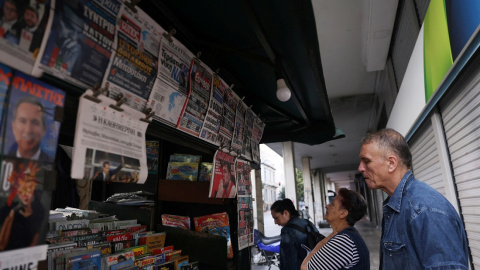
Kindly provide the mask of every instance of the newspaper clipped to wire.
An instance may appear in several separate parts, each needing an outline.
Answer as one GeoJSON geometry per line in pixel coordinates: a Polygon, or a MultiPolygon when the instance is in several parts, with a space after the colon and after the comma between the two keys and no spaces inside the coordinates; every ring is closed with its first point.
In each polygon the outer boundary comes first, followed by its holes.
{"type": "Polygon", "coordinates": [[[71,177],[75,179],[88,179],[104,181],[121,182],[142,184],[147,180],[148,170],[146,159],[145,133],[149,123],[141,120],[143,114],[127,106],[122,106],[120,111],[110,106],[116,102],[105,96],[99,96],[100,102],[98,103],[84,97],[92,95],[92,90],[87,90],[85,94],[80,98],[73,152],[71,177]]]}

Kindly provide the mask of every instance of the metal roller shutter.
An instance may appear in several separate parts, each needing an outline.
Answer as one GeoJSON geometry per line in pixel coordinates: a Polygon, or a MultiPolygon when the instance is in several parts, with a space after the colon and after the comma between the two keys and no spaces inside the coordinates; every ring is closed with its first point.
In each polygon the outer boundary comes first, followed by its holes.
{"type": "Polygon", "coordinates": [[[427,120],[417,132],[413,138],[409,142],[412,154],[412,159],[413,172],[416,178],[421,181],[426,183],[437,190],[442,195],[446,196],[442,173],[441,166],[435,141],[435,138],[431,121],[427,120]]]}
{"type": "Polygon", "coordinates": [[[464,220],[474,265],[476,269],[480,269],[480,163],[480,70],[476,69],[473,76],[459,85],[455,86],[451,93],[444,97],[439,106],[442,113],[447,142],[450,154],[451,162],[458,194],[461,210],[464,220]]]}

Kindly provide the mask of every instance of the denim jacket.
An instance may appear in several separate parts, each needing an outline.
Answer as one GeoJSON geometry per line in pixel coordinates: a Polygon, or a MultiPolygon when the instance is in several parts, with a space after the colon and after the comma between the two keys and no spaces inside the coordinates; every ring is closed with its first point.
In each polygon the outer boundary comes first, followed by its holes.
{"type": "MultiPolygon", "coordinates": [[[[284,226],[281,231],[280,256],[280,270],[296,270],[300,269],[302,263],[307,254],[306,250],[300,246],[302,244],[307,245],[307,235],[294,228],[284,226]]],[[[296,217],[292,217],[288,222],[288,224],[294,224],[299,226],[303,228],[307,227],[309,221],[302,218],[296,217]]],[[[315,230],[317,231],[314,225],[315,230]]]]}
{"type": "Polygon", "coordinates": [[[386,199],[383,204],[382,233],[380,251],[380,269],[392,270],[397,269],[405,270],[414,269],[468,269],[468,249],[466,236],[462,221],[454,208],[445,197],[426,184],[415,179],[410,170],[404,176],[392,196],[386,199]]]}

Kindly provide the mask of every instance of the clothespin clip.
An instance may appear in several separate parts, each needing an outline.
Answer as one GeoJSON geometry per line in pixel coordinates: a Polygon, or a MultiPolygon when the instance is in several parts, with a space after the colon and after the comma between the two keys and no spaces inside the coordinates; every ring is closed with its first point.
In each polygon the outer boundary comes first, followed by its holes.
{"type": "Polygon", "coordinates": [[[86,95],[84,96],[85,98],[90,100],[96,103],[100,103],[102,101],[97,97],[104,92],[104,89],[100,87],[100,84],[97,84],[93,87],[92,92],[93,90],[93,95],[86,95]]]}
{"type": "Polygon", "coordinates": [[[201,54],[201,52],[199,51],[194,58],[194,62],[195,61],[199,63],[201,62],[199,58],[200,58],[201,54]]]}
{"type": "Polygon", "coordinates": [[[122,112],[124,109],[120,107],[127,99],[128,98],[124,97],[122,93],[120,93],[117,95],[116,102],[117,100],[116,104],[111,104],[108,106],[118,111],[122,112]]]}
{"type": "Polygon", "coordinates": [[[166,32],[163,33],[163,35],[169,42],[173,42],[172,36],[176,34],[176,29],[172,28],[174,29],[171,29],[168,33],[166,32]]]}
{"type": "Polygon", "coordinates": [[[247,108],[251,109],[253,105],[251,105],[247,108]]]}
{"type": "Polygon", "coordinates": [[[150,108],[147,108],[144,112],[146,116],[144,118],[140,118],[140,121],[147,122],[147,123],[151,123],[151,122],[150,118],[156,113],[150,108]]]}
{"type": "Polygon", "coordinates": [[[130,2],[125,2],[125,5],[132,10],[132,11],[136,13],[137,11],[136,7],[134,6],[138,5],[139,2],[140,4],[140,0],[130,0],[130,2]]]}
{"type": "Polygon", "coordinates": [[[213,75],[215,76],[219,76],[218,75],[220,71],[220,70],[221,69],[217,68],[213,75]]]}

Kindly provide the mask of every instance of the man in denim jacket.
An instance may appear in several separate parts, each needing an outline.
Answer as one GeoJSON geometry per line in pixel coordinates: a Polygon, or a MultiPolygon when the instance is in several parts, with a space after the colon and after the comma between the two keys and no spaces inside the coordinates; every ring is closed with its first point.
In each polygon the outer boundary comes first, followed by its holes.
{"type": "Polygon", "coordinates": [[[402,135],[391,129],[386,129],[366,135],[362,140],[362,146],[360,154],[360,164],[358,169],[362,174],[368,187],[372,189],[381,189],[387,193],[388,197],[383,204],[383,214],[380,253],[380,269],[399,269],[403,270],[412,269],[468,269],[468,248],[466,236],[462,221],[454,208],[445,197],[426,184],[415,179],[411,171],[412,157],[408,145],[402,135]]]}

